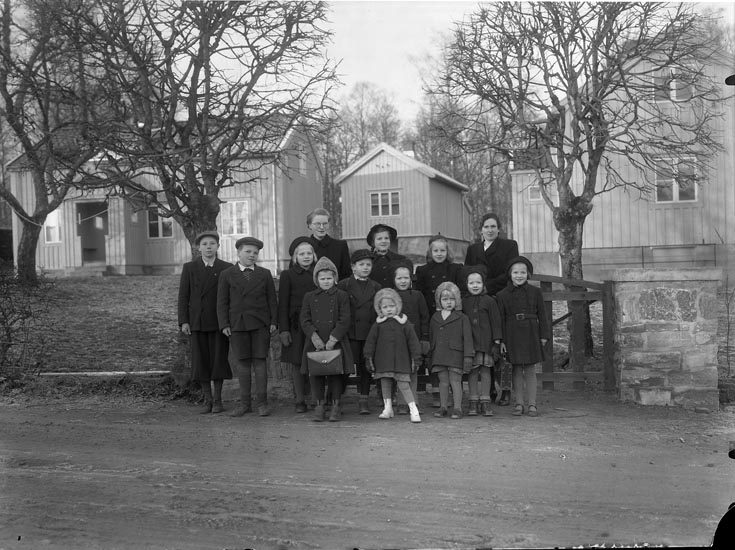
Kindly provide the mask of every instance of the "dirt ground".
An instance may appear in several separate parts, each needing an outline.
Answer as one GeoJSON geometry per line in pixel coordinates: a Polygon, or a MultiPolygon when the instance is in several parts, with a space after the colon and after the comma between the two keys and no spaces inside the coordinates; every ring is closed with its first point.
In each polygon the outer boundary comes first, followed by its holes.
{"type": "Polygon", "coordinates": [[[355,398],[349,390],[344,418],[338,423],[314,423],[309,415],[296,415],[288,402],[274,403],[272,416],[233,418],[223,415],[197,415],[197,407],[182,401],[101,397],[45,401],[5,398],[0,403],[0,549],[74,548],[78,549],[415,548],[524,547],[646,543],[673,545],[707,545],[735,493],[735,462],[727,457],[728,441],[735,438],[735,409],[702,415],[678,409],[620,404],[612,396],[589,391],[540,393],[540,417],[511,417],[509,408],[496,407],[495,418],[433,419],[430,403],[423,401],[424,423],[412,425],[405,416],[387,420],[357,415],[355,398]]]}

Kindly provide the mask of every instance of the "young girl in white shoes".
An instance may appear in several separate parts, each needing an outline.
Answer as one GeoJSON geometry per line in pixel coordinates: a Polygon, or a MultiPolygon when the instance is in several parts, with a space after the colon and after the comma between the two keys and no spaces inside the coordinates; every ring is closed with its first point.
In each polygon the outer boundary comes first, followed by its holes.
{"type": "Polygon", "coordinates": [[[391,397],[392,381],[396,380],[398,388],[408,405],[411,422],[417,423],[422,421],[410,386],[411,374],[415,372],[421,360],[421,347],[414,328],[402,312],[402,300],[394,289],[383,289],[375,294],[374,306],[378,316],[365,341],[364,352],[367,368],[372,372],[375,379],[380,379],[384,404],[384,408],[378,418],[387,419],[394,417],[391,397]]]}

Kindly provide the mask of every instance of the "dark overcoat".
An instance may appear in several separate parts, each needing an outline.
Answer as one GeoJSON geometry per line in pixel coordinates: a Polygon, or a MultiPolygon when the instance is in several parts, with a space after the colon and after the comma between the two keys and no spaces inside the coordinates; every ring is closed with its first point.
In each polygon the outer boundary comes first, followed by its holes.
{"type": "Polygon", "coordinates": [[[421,356],[421,347],[414,328],[405,315],[401,315],[397,317],[380,318],[373,324],[365,342],[364,351],[365,357],[373,357],[376,373],[386,373],[390,372],[407,374],[411,374],[412,359],[420,360],[421,356]]]}
{"type": "Polygon", "coordinates": [[[299,365],[301,362],[305,338],[300,322],[300,313],[306,293],[316,289],[313,279],[313,264],[309,269],[305,269],[298,265],[295,265],[281,273],[278,292],[279,297],[278,304],[278,326],[280,332],[290,332],[292,342],[290,346],[282,346],[281,361],[299,365]]]}
{"type": "Polygon", "coordinates": [[[430,364],[432,369],[438,366],[443,366],[464,369],[464,358],[472,359],[475,354],[473,345],[471,325],[468,317],[459,311],[452,311],[445,321],[442,317],[441,311],[436,311],[432,317],[430,323],[430,364]]]}
{"type": "Polygon", "coordinates": [[[473,341],[475,352],[479,352],[490,353],[495,340],[502,340],[502,328],[499,310],[495,299],[484,293],[477,295],[468,295],[463,298],[462,303],[462,312],[469,317],[472,329],[473,341]]]}
{"type": "Polygon", "coordinates": [[[409,267],[410,272],[413,272],[413,264],[404,256],[394,252],[391,249],[386,254],[382,255],[374,254],[373,265],[370,275],[370,278],[377,282],[381,288],[393,288],[393,281],[392,279],[394,267],[393,263],[399,260],[402,260],[407,263],[406,267],[409,267]]]}
{"type": "Polygon", "coordinates": [[[358,281],[355,276],[351,276],[338,282],[338,288],[346,292],[349,296],[351,320],[348,336],[352,340],[364,341],[377,317],[374,307],[373,301],[376,294],[381,288],[377,282],[371,279],[364,281],[358,281]]]}
{"type": "Polygon", "coordinates": [[[517,287],[511,284],[497,294],[497,301],[503,326],[503,339],[507,347],[508,360],[513,364],[534,364],[543,361],[543,350],[539,339],[550,339],[551,329],[545,310],[542,293],[539,288],[527,283],[517,287]]]}
{"type": "MultiPolygon", "coordinates": [[[[485,287],[488,295],[494,296],[504,288],[508,282],[507,269],[509,261],[519,256],[518,245],[515,240],[497,237],[485,251],[483,241],[471,244],[466,251],[465,265],[469,266],[482,265],[486,266],[487,274],[485,280],[485,287]]],[[[459,287],[466,291],[466,282],[459,287]]]]}
{"type": "Polygon", "coordinates": [[[348,333],[350,325],[350,307],[348,294],[335,286],[328,290],[317,289],[309,292],[305,295],[300,316],[300,322],[306,338],[301,365],[302,374],[308,374],[308,365],[306,359],[306,353],[316,349],[311,340],[312,333],[317,332],[325,344],[331,335],[338,341],[334,349],[341,349],[343,354],[345,374],[354,374],[354,361],[348,337],[348,333]]]}
{"type": "Polygon", "coordinates": [[[435,290],[442,282],[451,282],[457,285],[461,289],[465,289],[466,285],[462,278],[462,264],[446,261],[439,263],[433,261],[429,261],[424,265],[416,268],[416,279],[414,287],[423,294],[429,313],[436,311],[435,290]]]}
{"type": "Polygon", "coordinates": [[[321,240],[311,235],[309,239],[314,249],[317,258],[326,257],[334,263],[338,271],[338,279],[347,278],[352,274],[348,244],[345,240],[337,239],[327,235],[321,240]]]}
{"type": "Polygon", "coordinates": [[[216,257],[211,268],[207,268],[202,259],[198,259],[184,264],[181,273],[178,297],[178,320],[179,326],[188,323],[192,331],[219,331],[217,316],[217,300],[218,284],[221,273],[233,265],[216,257]]]}
{"type": "Polygon", "coordinates": [[[410,288],[406,290],[396,290],[402,301],[402,308],[401,312],[407,316],[408,320],[414,327],[414,329],[420,341],[429,341],[429,327],[430,315],[423,294],[416,290],[410,288]]]}
{"type": "Polygon", "coordinates": [[[220,331],[228,327],[233,331],[246,331],[258,329],[263,326],[267,328],[277,323],[277,300],[274,282],[270,271],[266,269],[256,265],[253,273],[248,280],[241,270],[238,263],[222,272],[219,282],[217,301],[217,310],[218,320],[220,331]]]}

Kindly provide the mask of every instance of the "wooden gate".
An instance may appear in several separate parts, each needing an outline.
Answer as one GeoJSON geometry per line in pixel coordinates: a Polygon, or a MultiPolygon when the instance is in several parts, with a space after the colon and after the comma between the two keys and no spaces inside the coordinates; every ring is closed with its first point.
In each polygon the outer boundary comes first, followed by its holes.
{"type": "Polygon", "coordinates": [[[583,388],[587,381],[598,381],[602,379],[606,390],[614,390],[615,384],[613,357],[613,306],[612,283],[608,281],[601,283],[592,282],[579,279],[567,279],[559,277],[539,274],[533,274],[530,279],[540,282],[545,304],[547,317],[552,327],[571,318],[570,340],[572,344],[572,354],[569,358],[572,367],[570,371],[563,372],[555,371],[553,334],[544,351],[545,359],[542,370],[538,375],[544,389],[554,389],[555,383],[571,382],[572,387],[583,388]],[[602,347],[603,367],[602,371],[585,371],[584,342],[584,305],[598,301],[602,303],[602,347]],[[568,302],[568,312],[556,319],[553,318],[553,304],[556,301],[568,302]],[[554,290],[554,285],[562,287],[554,290]]]}

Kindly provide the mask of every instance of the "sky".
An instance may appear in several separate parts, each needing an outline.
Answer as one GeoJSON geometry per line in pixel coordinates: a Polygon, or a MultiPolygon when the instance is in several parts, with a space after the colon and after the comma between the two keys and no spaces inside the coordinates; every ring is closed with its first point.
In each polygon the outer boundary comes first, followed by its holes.
{"type": "MultiPolygon", "coordinates": [[[[437,1],[377,0],[337,0],[330,3],[333,38],[333,44],[328,51],[331,58],[341,61],[338,71],[345,86],[337,98],[345,94],[356,82],[367,81],[376,84],[391,94],[403,120],[407,122],[414,119],[422,98],[419,62],[429,54],[435,55],[439,53],[443,38],[450,35],[454,22],[461,20],[476,9],[478,2],[441,0],[437,1]]],[[[718,2],[719,6],[726,9],[726,17],[731,25],[735,25],[735,2],[718,2]]]]}

